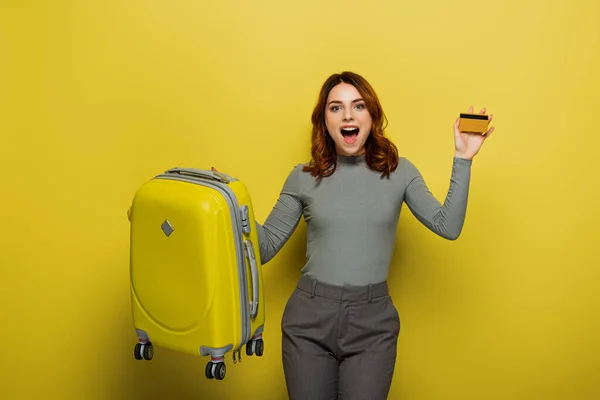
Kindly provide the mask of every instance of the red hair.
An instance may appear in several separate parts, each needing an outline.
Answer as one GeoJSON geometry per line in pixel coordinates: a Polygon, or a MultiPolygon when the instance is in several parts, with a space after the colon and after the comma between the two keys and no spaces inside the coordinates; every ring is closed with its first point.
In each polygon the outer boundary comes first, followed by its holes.
{"type": "Polygon", "coordinates": [[[312,176],[318,179],[332,175],[335,171],[337,155],[334,142],[327,130],[325,123],[326,102],[330,91],[340,83],[346,83],[354,86],[361,95],[372,118],[372,128],[365,144],[366,155],[365,159],[369,168],[382,173],[381,177],[387,177],[398,167],[398,151],[396,147],[384,134],[387,121],[378,97],[371,85],[361,76],[352,72],[345,71],[340,74],[333,74],[323,84],[316,104],[312,114],[312,146],[311,150],[312,158],[311,162],[302,169],[306,172],[310,172],[312,176]]]}

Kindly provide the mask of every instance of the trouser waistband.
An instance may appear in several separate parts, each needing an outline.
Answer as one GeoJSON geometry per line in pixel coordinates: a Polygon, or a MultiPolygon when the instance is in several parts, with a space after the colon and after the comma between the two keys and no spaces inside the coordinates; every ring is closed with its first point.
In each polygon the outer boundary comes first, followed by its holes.
{"type": "Polygon", "coordinates": [[[302,275],[297,285],[297,289],[310,293],[312,297],[316,296],[323,297],[334,300],[345,301],[358,301],[369,300],[388,295],[389,292],[387,282],[383,282],[364,286],[337,286],[321,282],[308,276],[302,275]]]}

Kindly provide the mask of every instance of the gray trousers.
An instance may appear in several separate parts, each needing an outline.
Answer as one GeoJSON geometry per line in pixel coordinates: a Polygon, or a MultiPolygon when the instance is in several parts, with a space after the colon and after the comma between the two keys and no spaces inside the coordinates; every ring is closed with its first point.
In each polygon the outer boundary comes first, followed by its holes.
{"type": "Polygon", "coordinates": [[[288,395],[291,400],[387,400],[395,365],[400,324],[399,315],[388,293],[387,283],[383,283],[362,287],[340,287],[327,285],[303,275],[286,305],[281,323],[283,363],[288,395]]]}

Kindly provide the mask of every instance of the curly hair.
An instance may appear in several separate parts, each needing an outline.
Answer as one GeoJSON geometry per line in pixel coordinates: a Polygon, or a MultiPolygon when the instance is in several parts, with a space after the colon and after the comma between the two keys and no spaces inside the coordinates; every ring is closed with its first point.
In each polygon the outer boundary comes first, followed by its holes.
{"type": "Polygon", "coordinates": [[[340,83],[346,83],[354,86],[362,96],[372,119],[372,128],[365,144],[366,153],[365,159],[369,168],[382,173],[381,177],[387,177],[398,167],[398,149],[383,133],[388,123],[377,95],[371,85],[361,75],[347,71],[331,75],[323,84],[316,104],[312,114],[312,141],[311,152],[312,158],[309,164],[302,169],[318,179],[332,175],[335,171],[337,155],[334,142],[327,130],[325,123],[325,111],[327,99],[331,90],[340,83]]]}

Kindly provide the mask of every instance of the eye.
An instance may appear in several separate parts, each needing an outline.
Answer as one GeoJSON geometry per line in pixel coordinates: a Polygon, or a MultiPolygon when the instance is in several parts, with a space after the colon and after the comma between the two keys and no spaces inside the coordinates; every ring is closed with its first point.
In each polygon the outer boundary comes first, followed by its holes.
{"type": "Polygon", "coordinates": [[[338,106],[332,106],[331,108],[330,106],[330,111],[335,112],[335,111],[339,111],[340,107],[338,106]]]}
{"type": "Polygon", "coordinates": [[[365,104],[364,103],[360,103],[356,105],[356,109],[361,110],[365,108],[365,104]]]}

